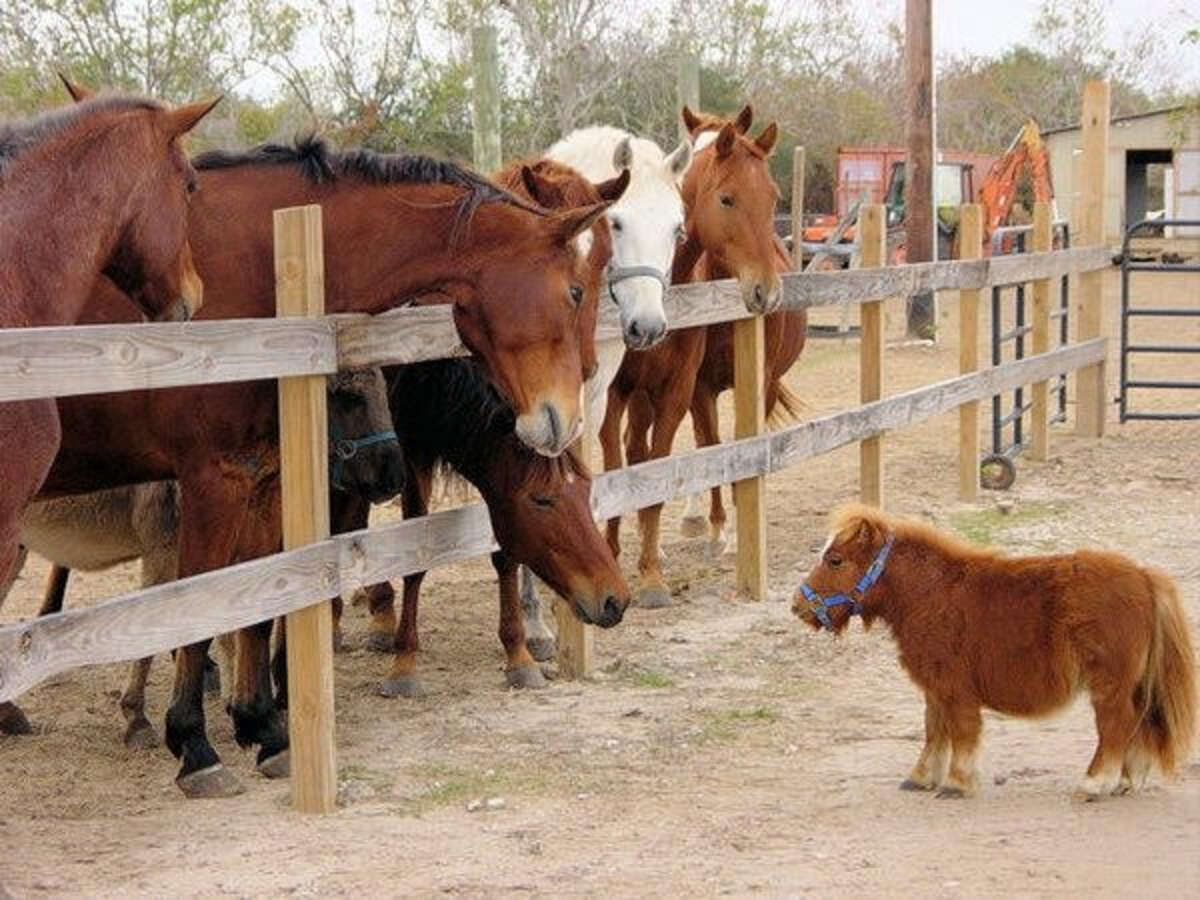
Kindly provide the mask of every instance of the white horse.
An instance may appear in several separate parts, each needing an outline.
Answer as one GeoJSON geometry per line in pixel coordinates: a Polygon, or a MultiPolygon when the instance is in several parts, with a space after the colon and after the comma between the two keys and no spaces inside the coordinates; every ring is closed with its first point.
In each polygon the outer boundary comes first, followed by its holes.
{"type": "MultiPolygon", "coordinates": [[[[606,213],[613,239],[613,253],[608,272],[608,295],[619,307],[625,346],[610,340],[597,345],[598,371],[586,382],[584,448],[598,447],[598,432],[604,419],[609,385],[615,377],[626,348],[645,351],[666,336],[667,321],[663,303],[676,246],[684,237],[684,206],[679,188],[694,155],[689,141],[683,141],[667,155],[655,143],[612,126],[590,126],[573,132],[546,150],[545,156],[568,165],[593,182],[607,180],[624,169],[630,169],[630,183],[624,194],[606,213]]],[[[531,574],[523,568],[522,595],[529,649],[537,659],[547,659],[554,651],[553,637],[543,621],[531,574]]]]}

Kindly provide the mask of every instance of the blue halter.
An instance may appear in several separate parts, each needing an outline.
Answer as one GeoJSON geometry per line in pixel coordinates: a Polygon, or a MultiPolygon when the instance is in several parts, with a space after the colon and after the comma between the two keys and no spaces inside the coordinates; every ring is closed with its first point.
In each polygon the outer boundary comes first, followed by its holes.
{"type": "Polygon", "coordinates": [[[832,622],[827,610],[843,605],[851,605],[851,615],[861,615],[862,611],[861,598],[881,577],[896,536],[891,535],[878,552],[868,569],[849,593],[838,593],[829,597],[823,597],[805,584],[801,584],[799,590],[809,605],[809,609],[825,629],[833,630],[832,622]]]}
{"type": "Polygon", "coordinates": [[[646,265],[620,266],[610,262],[606,272],[607,287],[610,296],[614,303],[619,303],[613,286],[621,281],[636,277],[648,277],[659,281],[665,292],[670,286],[670,280],[668,275],[655,267],[646,265]]]}
{"type": "Polygon", "coordinates": [[[391,429],[356,438],[342,438],[334,420],[331,416],[329,420],[330,455],[329,468],[329,483],[332,488],[343,491],[347,490],[342,481],[344,463],[355,456],[359,450],[378,444],[389,442],[396,443],[398,439],[395,431],[391,429]]]}

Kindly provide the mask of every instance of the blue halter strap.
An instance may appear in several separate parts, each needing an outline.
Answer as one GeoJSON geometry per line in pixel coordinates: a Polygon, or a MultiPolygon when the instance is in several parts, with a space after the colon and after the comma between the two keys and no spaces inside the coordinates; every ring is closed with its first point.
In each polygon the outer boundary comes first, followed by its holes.
{"type": "Polygon", "coordinates": [[[352,458],[361,450],[380,443],[397,443],[398,439],[395,431],[391,429],[374,433],[358,438],[345,438],[341,437],[332,417],[329,419],[329,434],[331,447],[330,470],[329,476],[330,486],[339,490],[346,490],[342,480],[342,471],[344,462],[352,458]]]}
{"type": "Polygon", "coordinates": [[[610,263],[606,272],[607,285],[609,294],[614,303],[618,302],[614,289],[614,285],[621,281],[636,277],[648,277],[656,280],[662,284],[664,291],[670,287],[670,280],[667,274],[655,267],[646,265],[619,266],[614,263],[610,263]]]}
{"type": "Polygon", "coordinates": [[[809,609],[825,629],[833,630],[833,625],[827,610],[843,605],[851,605],[851,615],[862,615],[861,599],[872,586],[877,583],[883,572],[895,539],[895,535],[890,535],[864,574],[849,593],[838,593],[828,597],[823,597],[806,584],[801,584],[799,589],[809,605],[809,609]]]}

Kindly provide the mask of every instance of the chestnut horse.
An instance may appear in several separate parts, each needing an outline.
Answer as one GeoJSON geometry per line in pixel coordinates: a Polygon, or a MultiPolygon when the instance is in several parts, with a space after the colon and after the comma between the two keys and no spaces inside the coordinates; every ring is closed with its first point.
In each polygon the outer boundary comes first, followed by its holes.
{"type": "MultiPolygon", "coordinates": [[[[208,154],[195,160],[201,185],[189,223],[195,261],[214,299],[201,313],[208,318],[259,317],[275,315],[272,209],[315,203],[323,204],[326,302],[328,312],[380,312],[422,295],[452,301],[459,331],[516,411],[515,430],[521,440],[543,453],[561,452],[578,431],[581,361],[578,319],[584,291],[574,281],[577,253],[573,238],[603,215],[604,203],[550,215],[462,167],[425,158],[331,151],[313,138],[294,147],[266,146],[240,155],[208,154]]],[[[48,493],[79,493],[139,481],[178,478],[181,494],[179,575],[184,577],[279,551],[281,544],[277,391],[272,381],[62,399],[59,406],[66,428],[63,448],[47,481],[48,493]]],[[[189,796],[222,796],[241,790],[208,741],[201,698],[207,639],[178,652],[175,691],[165,728],[166,744],[183,761],[177,784],[189,796]]],[[[270,621],[239,632],[239,675],[231,710],[240,744],[257,744],[259,768],[271,776],[287,772],[287,726],[271,695],[269,650],[270,621]]],[[[98,314],[127,302],[100,288],[94,301],[98,314]]]]}
{"type": "Polygon", "coordinates": [[[868,507],[852,506],[834,516],[831,536],[794,602],[793,611],[810,625],[844,631],[852,615],[861,615],[867,628],[878,618],[889,626],[898,646],[901,665],[925,695],[926,743],[903,789],[938,790],[941,797],[962,797],[978,790],[976,763],[983,706],[1012,716],[1037,717],[1051,714],[1084,690],[1091,695],[1099,742],[1079,791],[1088,799],[1142,788],[1153,762],[1166,774],[1186,760],[1195,727],[1195,665],[1188,627],[1175,585],[1167,574],[1111,552],[1084,550],[1053,556],[1013,557],[972,546],[926,525],[892,518],[868,507]]]}
{"type": "MultiPolygon", "coordinates": [[[[755,140],[746,136],[741,122],[727,122],[697,155],[684,180],[683,195],[687,211],[687,238],[673,260],[674,283],[708,280],[717,272],[737,277],[747,308],[757,312],[773,312],[781,292],[772,220],[778,192],[766,163],[777,139],[777,126],[771,122],[755,140]]],[[[609,390],[608,403],[600,436],[606,470],[621,466],[620,423],[627,406],[631,412],[626,438],[626,457],[629,465],[668,455],[681,420],[689,409],[706,348],[706,327],[675,330],[657,348],[642,352],[628,351],[609,390]],[[648,446],[645,438],[652,425],[653,433],[648,446]]],[[[636,602],[647,609],[670,604],[670,593],[662,576],[659,536],[662,503],[639,511],[642,545],[636,602]]],[[[619,517],[608,522],[608,539],[614,553],[619,553],[619,517]]],[[[748,107],[740,118],[748,121],[748,107]]]]}
{"type": "MultiPolygon", "coordinates": [[[[783,378],[800,356],[806,342],[807,314],[806,310],[778,310],[764,317],[764,404],[766,417],[781,420],[780,409],[790,418],[798,416],[800,401],[783,382],[783,378]]],[[[720,394],[734,386],[733,324],[727,322],[708,326],[705,353],[698,371],[690,408],[697,447],[711,446],[720,442],[717,402],[720,394]]],[[[710,558],[718,559],[727,547],[725,527],[727,521],[720,485],[711,488],[711,503],[707,530],[709,538],[708,551],[710,558]]],[[[720,117],[695,113],[685,105],[682,118],[698,150],[714,139],[728,121],[720,117]]],[[[706,532],[702,516],[690,514],[695,501],[691,495],[680,527],[686,537],[698,537],[706,532]]],[[[791,259],[783,242],[776,237],[776,269],[781,274],[792,270],[791,259]]],[[[735,123],[741,132],[748,130],[752,119],[752,107],[746,106],[735,123]]],[[[707,266],[709,277],[724,278],[733,274],[719,265],[707,266]]]]}
{"type": "MultiPolygon", "coordinates": [[[[61,612],[71,569],[98,571],[136,559],[141,559],[141,585],[146,587],[176,580],[178,567],[179,489],[175,481],[157,481],[31,503],[22,517],[21,542],[27,548],[53,562],[39,616],[61,612]]],[[[333,492],[348,493],[376,504],[400,492],[404,475],[403,456],[393,428],[383,376],[379,368],[342,371],[327,379],[330,483],[333,492]]],[[[130,746],[148,747],[157,744],[157,737],[145,714],[145,689],[152,656],[134,662],[119,704],[127,724],[123,742],[130,746]]]]}
{"type": "MultiPolygon", "coordinates": [[[[0,124],[0,328],[70,325],[78,322],[94,281],[102,271],[117,281],[150,318],[187,318],[201,303],[202,285],[191,263],[187,240],[188,199],[196,180],[178,142],[217,102],[196,103],[172,109],[148,99],[113,95],[99,98],[26,121],[0,124]]],[[[19,515],[43,484],[60,441],[60,423],[53,399],[0,403],[0,597],[7,593],[24,559],[17,537],[19,515]]],[[[6,717],[7,706],[0,708],[0,732],[20,726],[6,717]]]]}
{"type": "MultiPolygon", "coordinates": [[[[369,587],[366,594],[372,620],[367,646],[397,654],[392,673],[380,688],[386,696],[419,694],[421,690],[416,675],[416,655],[419,645],[417,626],[419,591],[423,574],[405,579],[403,611],[399,625],[396,620],[393,589],[386,583],[369,587]]],[[[631,181],[628,169],[613,179],[594,185],[570,167],[545,159],[530,163],[513,163],[495,175],[496,181],[548,209],[561,209],[618,198],[631,181]]],[[[612,235],[609,222],[602,218],[576,240],[588,243],[586,256],[580,256],[576,279],[585,289],[580,325],[594,331],[596,310],[604,285],[604,277],[612,252],[612,235]]],[[[514,597],[508,590],[508,573],[497,564],[501,585],[501,636],[508,660],[506,671],[510,685],[520,687],[543,685],[541,673],[525,647],[526,625],[509,605],[514,597]]],[[[406,516],[423,515],[428,509],[432,462],[440,458],[458,469],[464,458],[456,442],[467,441],[461,430],[444,428],[434,433],[417,421],[412,423],[396,420],[396,430],[404,437],[412,427],[424,427],[428,444],[439,442],[439,454],[430,458],[427,467],[415,466],[403,503],[406,516]]],[[[488,435],[494,458],[483,455],[463,475],[477,485],[493,485],[484,495],[496,497],[497,486],[512,468],[536,470],[538,466],[507,449],[511,436],[499,431],[488,435]]],[[[343,516],[335,515],[335,529],[348,531],[367,526],[365,505],[350,503],[343,516]]],[[[573,522],[568,533],[577,534],[582,546],[570,548],[573,555],[593,553],[588,541],[596,529],[573,522]]],[[[501,544],[506,559],[523,563],[530,553],[501,544]]],[[[497,526],[497,534],[531,528],[524,520],[497,526]]],[[[580,613],[585,620],[606,616],[603,610],[591,609],[580,613]]],[[[484,398],[471,400],[469,408],[474,416],[484,398]]],[[[393,386],[393,407],[399,409],[402,402],[393,386]]],[[[558,540],[560,535],[540,535],[542,541],[558,540]]],[[[402,378],[401,373],[388,373],[393,384],[402,378]]],[[[536,518],[542,522],[552,521],[544,513],[536,518]]],[[[582,570],[589,557],[575,566],[582,570]]],[[[554,583],[564,583],[560,574],[554,583]]]]}

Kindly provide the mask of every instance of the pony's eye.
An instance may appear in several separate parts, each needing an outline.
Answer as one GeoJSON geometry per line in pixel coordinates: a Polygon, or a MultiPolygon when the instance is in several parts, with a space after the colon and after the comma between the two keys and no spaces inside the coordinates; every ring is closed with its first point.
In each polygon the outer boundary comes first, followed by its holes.
{"type": "Polygon", "coordinates": [[[544,495],[534,495],[531,499],[535,505],[541,508],[552,508],[556,502],[552,496],[544,495]]]}
{"type": "Polygon", "coordinates": [[[677,225],[675,231],[675,239],[676,243],[683,243],[686,238],[686,231],[682,225],[677,225]]]}
{"type": "Polygon", "coordinates": [[[844,561],[840,555],[830,553],[826,556],[826,560],[831,567],[837,568],[841,566],[844,561]]]}
{"type": "Polygon", "coordinates": [[[733,207],[735,203],[733,196],[726,194],[722,194],[719,198],[721,205],[725,207],[733,207]]]}
{"type": "Polygon", "coordinates": [[[186,183],[186,190],[189,195],[194,194],[198,187],[197,183],[195,179],[189,179],[186,183]]]}
{"type": "Polygon", "coordinates": [[[574,303],[577,305],[582,302],[584,293],[582,287],[573,284],[570,288],[570,295],[574,303]]]}

